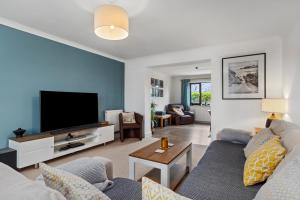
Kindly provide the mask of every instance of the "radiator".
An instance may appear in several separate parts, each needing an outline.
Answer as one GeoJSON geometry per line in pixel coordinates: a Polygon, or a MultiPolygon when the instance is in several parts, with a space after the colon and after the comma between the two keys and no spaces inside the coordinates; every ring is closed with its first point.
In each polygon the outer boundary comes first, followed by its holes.
{"type": "Polygon", "coordinates": [[[119,131],[119,114],[123,112],[123,110],[109,110],[105,111],[105,121],[107,121],[112,124],[114,124],[114,128],[115,132],[119,131]]]}

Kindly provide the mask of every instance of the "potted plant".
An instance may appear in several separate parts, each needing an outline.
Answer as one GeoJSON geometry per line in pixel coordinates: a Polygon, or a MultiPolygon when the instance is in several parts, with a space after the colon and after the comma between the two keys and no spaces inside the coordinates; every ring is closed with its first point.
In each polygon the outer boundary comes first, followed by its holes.
{"type": "Polygon", "coordinates": [[[151,104],[151,128],[153,133],[153,129],[155,126],[156,122],[155,118],[155,114],[157,103],[156,105],[153,101],[151,104]]]}

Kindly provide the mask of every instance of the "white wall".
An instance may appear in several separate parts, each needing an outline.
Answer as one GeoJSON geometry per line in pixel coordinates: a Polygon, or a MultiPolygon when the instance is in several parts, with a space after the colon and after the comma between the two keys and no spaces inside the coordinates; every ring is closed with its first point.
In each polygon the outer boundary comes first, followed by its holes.
{"type": "MultiPolygon", "coordinates": [[[[187,76],[175,76],[171,78],[171,89],[170,102],[173,103],[180,103],[181,101],[181,80],[184,79],[191,79],[191,82],[197,83],[195,82],[211,81],[211,75],[209,74],[203,74],[205,75],[187,76]]],[[[191,106],[191,111],[194,111],[195,113],[195,120],[199,122],[210,122],[211,120],[211,118],[208,112],[211,108],[207,106],[207,107],[196,105],[198,106],[191,106]]]]}
{"type": "Polygon", "coordinates": [[[288,98],[289,104],[289,110],[286,119],[290,120],[300,125],[300,88],[299,90],[300,82],[300,27],[295,27],[293,31],[289,34],[284,36],[283,39],[283,81],[284,85],[283,89],[284,97],[288,98]]]}
{"type": "Polygon", "coordinates": [[[211,81],[211,76],[206,74],[206,75],[187,76],[175,76],[171,77],[171,88],[170,99],[171,103],[180,103],[181,101],[181,80],[186,79],[191,79],[191,82],[197,82],[207,80],[207,81],[211,81]]]}
{"type": "Polygon", "coordinates": [[[222,100],[221,63],[222,57],[226,57],[264,52],[267,53],[267,71],[266,69],[267,95],[268,98],[280,98],[282,95],[282,64],[281,39],[278,37],[257,40],[225,45],[205,47],[201,48],[146,57],[134,59],[126,61],[125,80],[125,106],[126,110],[136,110],[145,114],[145,131],[150,137],[150,98],[146,97],[145,89],[146,69],[151,66],[165,65],[169,64],[205,60],[210,59],[212,63],[212,91],[213,95],[211,104],[212,114],[212,135],[215,139],[215,133],[225,127],[241,128],[251,130],[255,127],[264,125],[266,114],[261,112],[261,100],[222,100]]]}
{"type": "Polygon", "coordinates": [[[149,93],[148,95],[150,95],[151,91],[151,78],[159,79],[164,81],[164,86],[163,91],[164,89],[164,93],[163,97],[151,97],[151,102],[153,102],[157,105],[156,110],[157,111],[165,111],[165,107],[170,103],[170,98],[171,82],[171,78],[169,75],[159,72],[158,73],[155,69],[151,69],[148,71],[147,80],[147,86],[149,93]]]}

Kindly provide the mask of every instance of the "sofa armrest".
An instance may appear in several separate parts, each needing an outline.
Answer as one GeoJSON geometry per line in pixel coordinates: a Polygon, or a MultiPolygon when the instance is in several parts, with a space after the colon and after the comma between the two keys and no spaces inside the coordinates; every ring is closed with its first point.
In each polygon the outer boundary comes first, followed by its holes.
{"type": "Polygon", "coordinates": [[[252,133],[249,131],[237,129],[226,128],[217,133],[217,140],[220,140],[229,141],[233,143],[236,143],[247,144],[251,138],[252,133]]]}
{"type": "Polygon", "coordinates": [[[113,178],[113,164],[111,160],[107,158],[103,157],[95,157],[97,158],[105,165],[106,169],[107,178],[110,180],[114,179],[113,178]]]}
{"type": "Polygon", "coordinates": [[[139,114],[140,113],[135,113],[135,119],[138,124],[143,124],[143,119],[144,121],[143,115],[139,114]]]}
{"type": "Polygon", "coordinates": [[[176,112],[172,111],[168,111],[167,114],[171,114],[173,118],[180,116],[180,114],[179,116],[176,112]]]}
{"type": "Polygon", "coordinates": [[[194,112],[190,111],[184,111],[184,114],[187,115],[194,116],[196,114],[194,112]]]}

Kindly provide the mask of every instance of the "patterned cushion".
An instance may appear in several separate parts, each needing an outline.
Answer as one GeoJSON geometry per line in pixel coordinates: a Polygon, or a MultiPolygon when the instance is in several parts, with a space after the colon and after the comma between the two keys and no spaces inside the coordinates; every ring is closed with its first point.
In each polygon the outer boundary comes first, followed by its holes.
{"type": "Polygon", "coordinates": [[[248,158],[246,161],[244,168],[244,174],[243,181],[245,186],[248,186],[253,185],[257,183],[265,181],[273,172],[277,166],[283,158],[286,153],[286,149],[281,145],[278,135],[267,142],[257,150],[252,153],[248,158]]]}
{"type": "Polygon", "coordinates": [[[136,123],[135,116],[134,112],[124,112],[126,113],[122,113],[123,121],[123,123],[127,124],[136,123]]]}
{"type": "Polygon", "coordinates": [[[255,198],[255,200],[299,200],[300,198],[300,170],[299,172],[300,166],[300,161],[299,157],[298,157],[287,164],[279,173],[266,183],[264,184],[257,194],[255,198]]]}
{"type": "Polygon", "coordinates": [[[48,166],[48,165],[41,163],[40,166],[41,172],[44,178],[45,184],[49,187],[58,191],[64,195],[67,200],[109,200],[109,199],[106,195],[89,183],[83,179],[68,172],[48,166]]]}
{"type": "Polygon", "coordinates": [[[189,200],[191,199],[186,198],[163,186],[145,177],[143,177],[142,180],[142,199],[145,200],[189,200]]]}
{"type": "Polygon", "coordinates": [[[181,108],[175,108],[174,106],[173,110],[175,113],[181,116],[184,116],[185,115],[181,108]]]}
{"type": "Polygon", "coordinates": [[[249,156],[249,155],[260,147],[266,142],[271,139],[274,135],[270,129],[266,128],[267,129],[263,129],[258,133],[252,137],[252,138],[247,145],[244,150],[245,156],[247,159],[249,156]]]}

